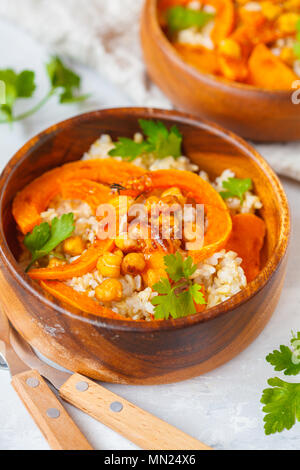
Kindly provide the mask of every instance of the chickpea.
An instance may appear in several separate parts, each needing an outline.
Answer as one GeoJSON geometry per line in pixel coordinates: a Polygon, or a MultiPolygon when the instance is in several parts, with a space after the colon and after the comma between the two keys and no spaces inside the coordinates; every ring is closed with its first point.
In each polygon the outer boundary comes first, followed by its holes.
{"type": "Polygon", "coordinates": [[[144,256],[142,253],[130,253],[124,257],[122,264],[122,272],[125,274],[130,274],[135,275],[140,273],[144,271],[146,264],[144,256]]]}
{"type": "Polygon", "coordinates": [[[138,247],[137,241],[128,237],[128,235],[126,239],[125,236],[125,234],[120,234],[115,240],[115,245],[121,250],[125,253],[136,250],[138,247]]]}
{"type": "Polygon", "coordinates": [[[112,278],[116,278],[120,277],[120,271],[122,262],[122,258],[123,257],[118,254],[110,253],[104,253],[98,260],[97,264],[97,268],[99,272],[102,276],[112,278]]]}
{"type": "Polygon", "coordinates": [[[63,244],[63,252],[71,256],[78,256],[82,254],[86,247],[85,243],[80,236],[72,236],[64,241],[63,244]]]}
{"type": "Polygon", "coordinates": [[[239,44],[237,42],[230,38],[226,38],[221,41],[219,45],[219,51],[221,54],[234,59],[240,59],[241,57],[241,48],[239,44]]]}
{"type": "Polygon", "coordinates": [[[171,187],[173,188],[169,188],[163,192],[161,197],[163,198],[167,198],[168,196],[172,196],[176,198],[178,200],[175,202],[179,202],[182,206],[183,205],[186,203],[186,199],[183,195],[180,189],[176,187],[171,187]]]}
{"type": "Polygon", "coordinates": [[[281,32],[290,34],[296,32],[297,26],[297,24],[300,18],[299,14],[293,12],[289,12],[282,15],[278,18],[278,26],[281,32]]]}
{"type": "Polygon", "coordinates": [[[288,65],[292,67],[296,58],[293,49],[289,47],[283,47],[280,53],[280,58],[288,65]]]}
{"type": "Polygon", "coordinates": [[[64,265],[66,264],[66,261],[53,257],[55,258],[51,258],[48,265],[48,268],[52,268],[64,265]]]}
{"type": "Polygon", "coordinates": [[[263,1],[261,4],[262,12],[265,17],[269,20],[272,21],[279,17],[282,11],[281,7],[279,5],[275,5],[272,1],[263,1]]]}
{"type": "Polygon", "coordinates": [[[123,290],[121,282],[115,279],[107,279],[100,285],[95,289],[95,295],[97,299],[101,302],[109,302],[114,301],[121,300],[123,294],[123,290]]]}

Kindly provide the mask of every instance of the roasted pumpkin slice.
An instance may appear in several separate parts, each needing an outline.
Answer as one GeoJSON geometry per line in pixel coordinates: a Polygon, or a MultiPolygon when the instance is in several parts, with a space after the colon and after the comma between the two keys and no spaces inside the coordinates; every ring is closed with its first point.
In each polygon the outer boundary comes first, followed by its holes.
{"type": "Polygon", "coordinates": [[[92,299],[86,294],[77,292],[69,286],[62,282],[54,281],[41,281],[40,286],[57,299],[64,303],[72,306],[80,310],[80,311],[100,317],[121,320],[130,320],[130,318],[126,318],[116,313],[110,309],[106,307],[102,306],[97,302],[92,299]]]}
{"type": "Polygon", "coordinates": [[[241,266],[244,270],[248,282],[252,281],[259,274],[261,267],[261,252],[264,242],[266,231],[266,226],[264,220],[253,214],[239,214],[234,216],[232,220],[233,224],[232,232],[226,245],[226,249],[234,251],[241,257],[243,261],[241,266]]]}
{"type": "Polygon", "coordinates": [[[144,170],[132,164],[108,158],[83,161],[78,161],[69,163],[45,173],[33,181],[17,194],[13,203],[13,214],[18,225],[23,234],[27,234],[37,225],[41,222],[40,213],[44,211],[55,196],[63,192],[64,186],[74,180],[89,180],[108,185],[115,183],[121,183],[132,177],[138,177],[144,174],[144,170]]]}

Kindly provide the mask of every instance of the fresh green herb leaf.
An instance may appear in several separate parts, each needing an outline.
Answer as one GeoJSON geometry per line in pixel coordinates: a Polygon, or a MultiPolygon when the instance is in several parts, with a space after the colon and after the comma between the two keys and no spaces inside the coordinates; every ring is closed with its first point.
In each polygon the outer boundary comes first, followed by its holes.
{"type": "Polygon", "coordinates": [[[18,98],[28,98],[32,96],[36,87],[35,82],[35,76],[34,72],[26,70],[23,71],[18,74],[14,70],[10,69],[0,70],[0,80],[5,83],[6,100],[6,104],[1,106],[0,108],[2,116],[9,121],[13,121],[13,109],[15,102],[18,98]]]}
{"type": "Polygon", "coordinates": [[[155,307],[154,313],[156,319],[167,319],[171,316],[173,318],[178,318],[194,314],[196,310],[195,304],[200,305],[206,304],[202,290],[202,286],[193,283],[190,278],[197,268],[190,256],[184,260],[180,253],[177,252],[176,255],[168,255],[164,257],[166,271],[173,283],[170,283],[169,279],[162,278],[158,283],[153,286],[153,290],[160,294],[152,299],[152,303],[155,307]]]}
{"type": "Polygon", "coordinates": [[[32,232],[25,237],[24,242],[25,245],[32,254],[32,260],[26,271],[28,271],[37,260],[49,254],[62,242],[71,236],[74,230],[74,217],[73,213],[63,215],[59,218],[52,219],[51,228],[48,223],[44,223],[34,228],[32,232]]]}
{"type": "Polygon", "coordinates": [[[193,265],[193,261],[190,256],[184,260],[178,251],[175,255],[173,254],[165,256],[164,259],[167,273],[173,282],[177,282],[183,278],[188,279],[192,276],[196,270],[198,266],[193,265]]]}
{"type": "Polygon", "coordinates": [[[228,191],[224,191],[220,192],[220,194],[223,199],[229,199],[227,198],[238,197],[240,200],[242,204],[243,202],[245,193],[250,190],[252,189],[252,180],[249,178],[242,179],[236,178],[232,178],[232,177],[227,180],[223,182],[223,188],[227,190],[228,191]]]}
{"type": "Polygon", "coordinates": [[[183,7],[184,6],[174,6],[167,11],[167,23],[170,33],[174,33],[191,27],[196,27],[201,30],[214,16],[213,14],[202,11],[195,10],[183,7]]]}
{"type": "Polygon", "coordinates": [[[281,432],[285,429],[290,430],[296,421],[300,421],[300,384],[296,383],[287,383],[276,377],[269,379],[268,383],[272,388],[264,389],[261,401],[264,405],[263,410],[266,414],[264,418],[265,424],[265,433],[269,435],[277,432],[281,432]]]}
{"type": "Polygon", "coordinates": [[[86,99],[88,95],[77,96],[74,91],[80,89],[81,80],[79,76],[74,72],[70,69],[65,66],[59,57],[55,56],[51,60],[46,66],[46,67],[51,84],[53,90],[60,90],[60,103],[71,103],[81,101],[86,99]]]}
{"type": "Polygon", "coordinates": [[[161,121],[147,120],[140,119],[139,123],[146,137],[147,137],[145,141],[138,143],[131,139],[127,138],[120,138],[113,149],[109,153],[110,156],[114,157],[118,156],[129,161],[132,161],[143,154],[151,152],[155,154],[156,158],[161,159],[170,156],[177,158],[181,155],[182,135],[176,126],[173,126],[169,131],[161,121]]]}
{"type": "Polygon", "coordinates": [[[133,161],[143,153],[148,151],[148,145],[146,142],[138,143],[134,142],[132,139],[121,137],[116,144],[114,149],[112,149],[109,153],[110,156],[115,157],[117,156],[129,161],[133,161]]]}
{"type": "MultiPolygon", "coordinates": [[[[272,387],[263,391],[261,402],[265,405],[263,410],[266,414],[264,419],[265,423],[265,432],[267,435],[282,431],[285,429],[289,429],[295,424],[296,420],[300,421],[300,383],[287,383],[278,378],[271,378],[267,383],[272,387]]],[[[275,350],[267,356],[266,360],[273,366],[276,371],[284,371],[284,375],[295,375],[300,373],[300,332],[295,336],[294,334],[291,340],[291,348],[287,346],[281,345],[279,350],[275,350]]]]}
{"type": "Polygon", "coordinates": [[[24,240],[24,243],[27,249],[33,254],[37,251],[41,249],[47,242],[50,237],[51,229],[50,231],[50,226],[46,221],[38,226],[34,227],[33,231],[31,233],[27,234],[24,240]]]}
{"type": "Polygon", "coordinates": [[[274,371],[284,371],[284,375],[297,375],[300,371],[300,332],[298,332],[297,336],[293,335],[291,342],[291,348],[287,346],[283,345],[280,346],[279,350],[275,350],[266,357],[266,359],[270,364],[274,366],[274,371]]]}
{"type": "Polygon", "coordinates": [[[19,121],[24,119],[32,115],[42,108],[52,96],[58,93],[60,102],[62,104],[82,101],[86,99],[89,95],[77,95],[76,92],[79,89],[81,80],[79,76],[70,69],[66,67],[58,57],[53,57],[46,67],[49,78],[51,83],[51,87],[44,98],[40,101],[31,109],[19,115],[14,115],[14,106],[17,99],[22,98],[31,98],[36,88],[35,79],[35,73],[26,69],[18,74],[13,69],[0,70],[0,80],[5,83],[5,93],[6,103],[0,106],[0,124],[19,121]]]}

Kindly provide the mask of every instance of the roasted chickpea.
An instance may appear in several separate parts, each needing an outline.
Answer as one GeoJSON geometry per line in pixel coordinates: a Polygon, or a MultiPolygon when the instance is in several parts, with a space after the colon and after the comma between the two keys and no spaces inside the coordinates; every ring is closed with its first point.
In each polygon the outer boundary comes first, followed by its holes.
{"type": "Polygon", "coordinates": [[[175,202],[179,202],[182,206],[183,205],[186,203],[186,199],[183,195],[180,189],[176,187],[171,187],[173,188],[169,188],[163,192],[161,196],[162,198],[166,198],[170,196],[176,197],[175,202]]]}
{"type": "Polygon", "coordinates": [[[57,258],[54,257],[50,259],[48,266],[48,268],[52,268],[64,265],[66,264],[66,260],[65,262],[64,260],[57,258]]]}
{"type": "Polygon", "coordinates": [[[222,55],[235,59],[239,59],[241,56],[241,48],[239,44],[237,42],[230,38],[226,38],[221,41],[219,45],[219,51],[222,55]]]}
{"type": "Polygon", "coordinates": [[[126,253],[136,250],[138,247],[137,241],[128,237],[128,235],[126,238],[124,234],[120,234],[115,240],[115,244],[122,252],[126,253]]]}
{"type": "Polygon", "coordinates": [[[63,244],[63,252],[71,256],[80,256],[87,246],[80,236],[72,236],[64,241],[63,244]]]}
{"type": "Polygon", "coordinates": [[[295,33],[297,28],[297,24],[300,18],[299,14],[293,12],[289,12],[282,15],[278,18],[278,26],[281,32],[290,34],[291,33],[295,33]]]}
{"type": "Polygon", "coordinates": [[[122,272],[125,274],[130,274],[135,275],[140,273],[144,271],[146,264],[144,256],[142,253],[130,253],[124,257],[122,264],[122,272]]]}
{"type": "Polygon", "coordinates": [[[107,279],[100,285],[95,289],[95,295],[97,299],[101,302],[109,302],[121,300],[123,294],[123,290],[121,282],[115,279],[107,279]]]}
{"type": "Polygon", "coordinates": [[[112,278],[116,278],[120,277],[120,271],[122,262],[122,258],[123,257],[118,254],[110,253],[104,253],[98,260],[97,264],[97,268],[99,272],[102,276],[112,278]]]}

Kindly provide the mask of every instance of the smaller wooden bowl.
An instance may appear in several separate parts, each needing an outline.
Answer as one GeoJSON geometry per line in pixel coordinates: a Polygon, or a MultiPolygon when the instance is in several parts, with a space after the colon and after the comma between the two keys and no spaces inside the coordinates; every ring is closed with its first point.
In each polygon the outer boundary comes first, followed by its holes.
{"type": "Polygon", "coordinates": [[[12,159],[5,168],[0,180],[0,299],[13,325],[31,345],[49,359],[70,370],[101,380],[112,382],[142,384],[154,384],[178,381],[204,373],[228,361],[246,347],[262,330],[270,318],[277,303],[284,279],[289,235],[289,211],[286,196],[278,179],[269,166],[255,150],[236,136],[215,126],[178,112],[139,108],[127,108],[98,111],[79,116],[54,126],[29,141],[12,159]],[[12,202],[17,192],[34,179],[50,169],[81,158],[100,134],[109,133],[114,140],[119,136],[130,137],[139,130],[138,122],[140,118],[161,120],[168,126],[177,125],[184,137],[184,152],[196,164],[213,178],[221,174],[224,169],[230,168],[241,178],[250,177],[264,206],[261,214],[267,224],[267,235],[263,252],[263,265],[259,276],[244,289],[222,304],[192,316],[175,320],[146,322],[119,321],[86,315],[46,295],[43,290],[26,275],[16,261],[19,250],[16,226],[11,210],[12,202]]]}
{"type": "Polygon", "coordinates": [[[203,73],[186,63],[175,50],[162,31],[158,21],[157,12],[157,0],[146,0],[141,21],[141,38],[145,61],[151,78],[179,109],[192,113],[199,117],[209,119],[247,138],[257,141],[268,141],[272,142],[300,140],[300,104],[293,104],[292,97],[296,90],[286,91],[268,91],[244,84],[229,81],[222,78],[203,73]]]}

